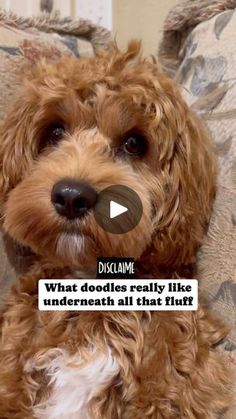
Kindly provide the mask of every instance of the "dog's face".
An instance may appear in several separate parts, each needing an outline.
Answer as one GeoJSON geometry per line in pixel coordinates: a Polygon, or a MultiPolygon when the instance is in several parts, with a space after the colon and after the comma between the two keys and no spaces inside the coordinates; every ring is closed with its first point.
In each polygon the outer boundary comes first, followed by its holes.
{"type": "Polygon", "coordinates": [[[127,256],[139,258],[146,250],[155,255],[157,263],[178,265],[191,262],[203,234],[204,225],[208,221],[214,189],[214,166],[206,133],[184,103],[175,84],[164,75],[156,64],[140,60],[138,43],[131,43],[124,54],[114,48],[113,53],[104,53],[92,59],[80,59],[66,58],[57,63],[39,63],[32,71],[31,76],[26,78],[22,93],[1,129],[0,159],[1,173],[0,185],[1,191],[1,211],[4,230],[16,241],[31,248],[35,253],[67,266],[84,267],[93,264],[98,256],[127,256]],[[143,204],[143,213],[140,223],[128,233],[114,235],[103,230],[95,221],[93,210],[100,192],[107,187],[116,184],[127,186],[137,192],[143,204]],[[65,196],[69,189],[76,198],[65,196]],[[71,200],[65,210],[65,199],[71,200]],[[77,200],[78,189],[81,198],[77,200]]]}

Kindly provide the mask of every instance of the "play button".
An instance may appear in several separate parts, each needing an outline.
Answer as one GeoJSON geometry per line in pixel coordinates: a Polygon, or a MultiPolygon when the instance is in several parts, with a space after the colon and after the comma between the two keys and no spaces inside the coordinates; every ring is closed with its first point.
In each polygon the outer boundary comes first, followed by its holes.
{"type": "Polygon", "coordinates": [[[128,211],[128,208],[125,207],[121,205],[116,202],[112,201],[110,201],[110,217],[111,219],[116,217],[128,211]]]}
{"type": "Polygon", "coordinates": [[[96,222],[106,231],[115,234],[121,234],[126,233],[136,227],[136,226],[141,220],[143,208],[142,203],[137,193],[127,186],[119,185],[113,185],[100,192],[98,198],[94,211],[96,222]]]}

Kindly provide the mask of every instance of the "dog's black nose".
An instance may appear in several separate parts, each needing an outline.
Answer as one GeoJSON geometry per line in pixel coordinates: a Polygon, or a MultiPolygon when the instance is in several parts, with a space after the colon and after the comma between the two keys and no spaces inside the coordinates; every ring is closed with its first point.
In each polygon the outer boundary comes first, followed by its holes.
{"type": "Polygon", "coordinates": [[[81,217],[85,215],[90,209],[94,207],[97,199],[97,194],[95,190],[88,184],[84,182],[80,182],[72,179],[64,179],[55,184],[52,190],[51,196],[51,200],[56,210],[60,215],[65,217],[69,219],[73,219],[81,217]]]}

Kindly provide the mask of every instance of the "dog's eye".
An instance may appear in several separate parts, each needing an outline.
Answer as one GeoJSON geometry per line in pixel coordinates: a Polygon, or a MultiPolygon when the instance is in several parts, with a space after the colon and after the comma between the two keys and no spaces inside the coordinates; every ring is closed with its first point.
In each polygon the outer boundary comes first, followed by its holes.
{"type": "Polygon", "coordinates": [[[131,156],[140,156],[144,155],[146,151],[147,145],[145,138],[143,136],[136,134],[130,134],[125,140],[123,144],[123,149],[125,153],[131,156]]]}
{"type": "Polygon", "coordinates": [[[57,122],[59,123],[54,123],[47,126],[42,129],[40,133],[38,145],[38,153],[39,153],[49,146],[56,146],[61,139],[65,136],[65,128],[63,124],[64,123],[57,122]]]}
{"type": "Polygon", "coordinates": [[[55,143],[61,139],[62,139],[65,133],[65,127],[62,125],[64,124],[54,124],[50,126],[49,126],[47,130],[48,141],[51,143],[55,143]]]}

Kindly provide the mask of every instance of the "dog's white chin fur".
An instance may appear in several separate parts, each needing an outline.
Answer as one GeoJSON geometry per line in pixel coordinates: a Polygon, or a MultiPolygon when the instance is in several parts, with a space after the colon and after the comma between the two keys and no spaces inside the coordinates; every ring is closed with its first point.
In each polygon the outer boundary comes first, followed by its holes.
{"type": "Polygon", "coordinates": [[[77,257],[78,259],[78,255],[83,254],[85,251],[85,240],[84,236],[73,233],[63,233],[58,237],[56,252],[59,257],[61,257],[66,260],[76,260],[77,257]]]}
{"type": "Polygon", "coordinates": [[[90,237],[75,233],[66,232],[61,234],[58,238],[56,248],[56,255],[59,260],[67,265],[78,268],[82,266],[96,266],[97,250],[94,241],[90,237]]]}
{"type": "Polygon", "coordinates": [[[92,262],[96,263],[96,254],[93,255],[94,244],[90,238],[86,236],[74,233],[61,233],[57,241],[56,252],[56,256],[63,262],[70,265],[75,267],[79,267],[82,265],[94,264],[92,262]]]}
{"type": "Polygon", "coordinates": [[[40,358],[40,367],[34,358],[27,362],[25,367],[27,371],[44,370],[44,372],[49,378],[52,390],[48,399],[41,401],[38,405],[34,406],[34,417],[38,419],[91,419],[89,412],[89,404],[103,386],[110,383],[119,372],[119,365],[109,349],[104,353],[96,353],[95,349],[87,352],[91,355],[88,361],[82,361],[80,353],[69,355],[66,351],[59,349],[53,349],[53,359],[48,363],[48,357],[50,357],[49,351],[44,355],[45,359],[45,363],[40,358]]]}

